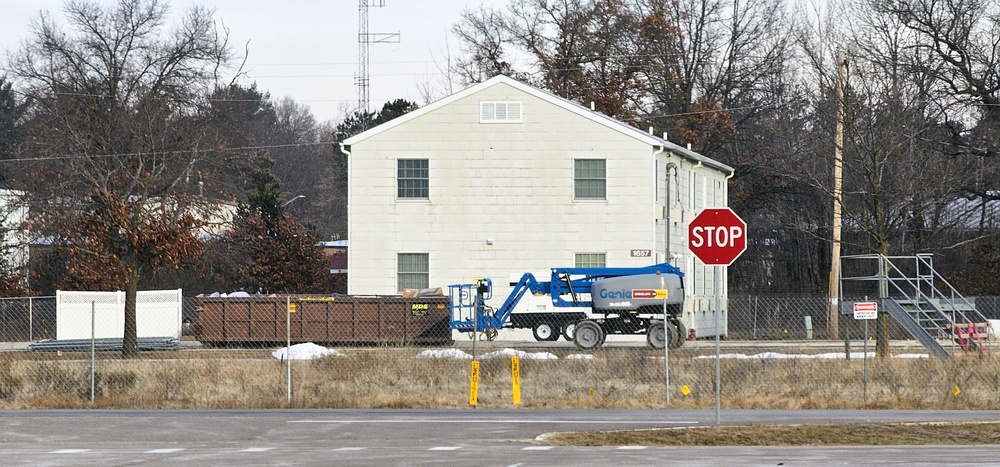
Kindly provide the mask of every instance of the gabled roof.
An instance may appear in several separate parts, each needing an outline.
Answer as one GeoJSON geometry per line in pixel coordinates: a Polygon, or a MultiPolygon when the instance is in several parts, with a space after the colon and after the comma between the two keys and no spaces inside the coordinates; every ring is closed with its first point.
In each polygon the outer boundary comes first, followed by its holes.
{"type": "Polygon", "coordinates": [[[646,143],[653,147],[660,147],[696,162],[727,172],[734,172],[733,168],[662,138],[640,130],[625,123],[543,90],[539,89],[503,75],[498,75],[488,80],[465,89],[457,93],[434,102],[349,138],[344,141],[344,145],[352,145],[445,106],[498,84],[504,84],[602,125],[608,128],[646,143]]]}

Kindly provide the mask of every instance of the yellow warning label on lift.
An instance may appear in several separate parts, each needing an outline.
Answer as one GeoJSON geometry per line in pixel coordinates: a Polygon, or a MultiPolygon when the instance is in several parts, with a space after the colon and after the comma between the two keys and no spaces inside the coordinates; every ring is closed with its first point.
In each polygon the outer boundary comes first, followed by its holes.
{"type": "Polygon", "coordinates": [[[631,294],[631,298],[636,299],[655,299],[664,300],[668,298],[667,290],[663,289],[632,289],[631,294]]]}

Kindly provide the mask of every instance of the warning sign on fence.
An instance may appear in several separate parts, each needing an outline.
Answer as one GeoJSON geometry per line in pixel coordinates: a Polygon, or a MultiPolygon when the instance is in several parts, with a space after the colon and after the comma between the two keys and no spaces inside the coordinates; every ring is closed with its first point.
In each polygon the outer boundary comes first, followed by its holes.
{"type": "Polygon", "coordinates": [[[861,320],[877,319],[878,308],[876,302],[858,302],[854,304],[854,319],[861,320]]]}

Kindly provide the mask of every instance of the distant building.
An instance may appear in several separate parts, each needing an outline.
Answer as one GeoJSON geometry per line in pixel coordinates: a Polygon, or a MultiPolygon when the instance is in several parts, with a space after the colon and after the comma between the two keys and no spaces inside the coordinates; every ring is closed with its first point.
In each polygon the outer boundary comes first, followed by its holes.
{"type": "Polygon", "coordinates": [[[687,225],[702,208],[727,206],[727,181],[734,169],[667,140],[508,77],[498,76],[343,141],[349,157],[349,217],[348,294],[394,294],[408,288],[444,287],[482,277],[493,277],[495,306],[509,294],[508,278],[513,274],[540,271],[559,266],[641,266],[669,260],[686,272],[687,304],[682,320],[701,335],[711,335],[714,304],[713,273],[687,250],[687,225]]]}
{"type": "Polygon", "coordinates": [[[332,241],[323,241],[318,244],[323,250],[324,254],[328,256],[329,260],[331,274],[346,274],[348,266],[348,240],[334,240],[332,241]]]}
{"type": "Polygon", "coordinates": [[[24,273],[27,277],[27,268],[30,256],[28,237],[23,226],[27,219],[28,207],[23,201],[24,192],[7,189],[0,189],[0,251],[4,256],[2,264],[6,270],[0,272],[7,275],[24,273]]]}

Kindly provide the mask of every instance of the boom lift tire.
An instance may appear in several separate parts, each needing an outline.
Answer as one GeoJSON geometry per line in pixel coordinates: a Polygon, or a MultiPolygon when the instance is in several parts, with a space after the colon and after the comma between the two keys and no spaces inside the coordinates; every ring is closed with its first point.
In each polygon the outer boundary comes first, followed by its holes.
{"type": "Polygon", "coordinates": [[[600,347],[604,340],[605,334],[603,330],[599,324],[591,320],[585,320],[576,324],[574,332],[574,342],[577,347],[584,350],[591,350],[600,347]]]}
{"type": "Polygon", "coordinates": [[[676,324],[677,334],[677,339],[671,341],[671,349],[676,349],[681,347],[687,338],[687,330],[685,326],[682,322],[678,321],[676,324]]]}
{"type": "Polygon", "coordinates": [[[534,338],[538,341],[550,341],[557,340],[559,336],[559,331],[550,321],[540,321],[534,326],[533,331],[534,338]]]}
{"type": "Polygon", "coordinates": [[[562,328],[562,335],[566,341],[573,342],[574,338],[574,334],[577,323],[573,321],[569,321],[564,324],[562,328]]]}
{"type": "Polygon", "coordinates": [[[647,342],[648,346],[654,349],[663,349],[667,342],[667,336],[664,323],[660,322],[657,322],[650,325],[647,330],[647,342]]]}

